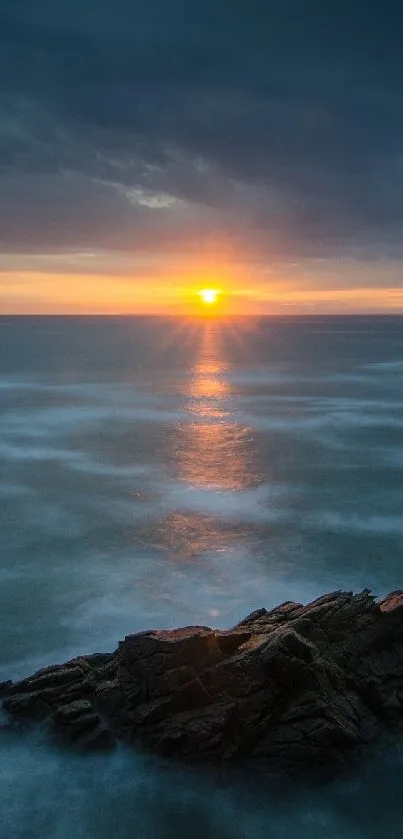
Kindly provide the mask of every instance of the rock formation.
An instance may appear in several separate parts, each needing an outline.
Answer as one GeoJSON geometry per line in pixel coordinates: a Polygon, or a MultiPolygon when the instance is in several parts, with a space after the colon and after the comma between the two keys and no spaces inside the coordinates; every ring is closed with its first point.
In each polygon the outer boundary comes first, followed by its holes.
{"type": "Polygon", "coordinates": [[[78,748],[104,748],[121,739],[167,755],[214,761],[251,759],[275,770],[294,771],[337,767],[340,762],[376,739],[382,731],[394,731],[403,721],[403,592],[395,592],[378,604],[367,590],[357,595],[338,591],[327,595],[306,606],[288,601],[271,611],[257,610],[227,632],[197,626],[165,631],[150,631],[127,636],[114,653],[78,657],[62,665],[49,667],[18,683],[2,683],[3,705],[12,721],[47,719],[52,730],[78,748]]]}

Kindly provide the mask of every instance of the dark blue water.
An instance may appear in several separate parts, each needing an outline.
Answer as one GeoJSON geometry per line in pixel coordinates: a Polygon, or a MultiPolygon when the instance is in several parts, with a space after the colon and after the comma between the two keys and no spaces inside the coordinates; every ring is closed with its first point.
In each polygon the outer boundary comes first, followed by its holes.
{"type": "MultiPolygon", "coordinates": [[[[192,623],[229,626],[253,609],[289,599],[309,600],[329,589],[371,587],[378,595],[403,586],[403,319],[397,317],[319,318],[241,319],[229,322],[139,318],[0,318],[0,680],[23,675],[44,664],[61,661],[76,653],[112,649],[127,632],[192,623]]],[[[51,747],[38,731],[31,737],[0,736],[0,822],[4,835],[18,839],[111,837],[147,839],[307,837],[398,837],[400,826],[403,753],[398,743],[394,752],[380,755],[358,775],[322,789],[183,770],[122,750],[113,756],[79,759],[51,747]]]]}

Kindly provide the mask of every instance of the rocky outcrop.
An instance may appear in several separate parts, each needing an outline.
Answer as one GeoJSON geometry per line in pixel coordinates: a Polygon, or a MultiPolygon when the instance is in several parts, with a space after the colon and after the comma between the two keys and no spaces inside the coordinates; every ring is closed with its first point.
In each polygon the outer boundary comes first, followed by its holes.
{"type": "Polygon", "coordinates": [[[114,653],[80,657],[60,666],[48,667],[17,683],[2,683],[3,704],[12,721],[47,719],[53,731],[78,748],[110,748],[117,739],[140,744],[161,754],[215,761],[251,759],[275,770],[291,771],[334,767],[376,739],[384,731],[395,731],[403,721],[403,592],[395,592],[378,604],[367,590],[357,595],[337,591],[306,605],[288,602],[270,611],[261,608],[227,632],[197,626],[165,631],[150,631],[127,636],[114,653]]]}

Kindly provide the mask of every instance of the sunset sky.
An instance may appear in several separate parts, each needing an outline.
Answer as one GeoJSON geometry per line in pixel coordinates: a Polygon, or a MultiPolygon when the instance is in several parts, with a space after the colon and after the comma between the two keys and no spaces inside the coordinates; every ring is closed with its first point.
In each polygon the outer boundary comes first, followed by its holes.
{"type": "Polygon", "coordinates": [[[291,0],[84,0],[0,0],[0,313],[178,313],[198,311],[200,288],[222,289],[222,310],[229,313],[403,312],[403,14],[397,3],[291,0]]]}

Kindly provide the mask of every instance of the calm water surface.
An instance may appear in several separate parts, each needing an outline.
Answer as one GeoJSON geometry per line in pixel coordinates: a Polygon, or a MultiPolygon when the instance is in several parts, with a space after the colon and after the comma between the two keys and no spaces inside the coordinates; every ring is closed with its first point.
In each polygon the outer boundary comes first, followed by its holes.
{"type": "MultiPolygon", "coordinates": [[[[379,595],[403,585],[403,318],[242,319],[226,323],[137,318],[0,318],[0,679],[15,678],[78,653],[112,649],[125,634],[141,629],[193,623],[230,626],[256,607],[270,607],[286,599],[309,600],[329,589],[370,587],[379,595]]],[[[320,790],[226,775],[186,771],[122,750],[111,756],[80,759],[53,749],[38,731],[30,737],[0,736],[0,834],[17,839],[109,837],[223,839],[298,837],[398,837],[400,833],[403,749],[379,756],[361,774],[320,790]]]]}

